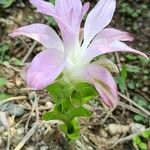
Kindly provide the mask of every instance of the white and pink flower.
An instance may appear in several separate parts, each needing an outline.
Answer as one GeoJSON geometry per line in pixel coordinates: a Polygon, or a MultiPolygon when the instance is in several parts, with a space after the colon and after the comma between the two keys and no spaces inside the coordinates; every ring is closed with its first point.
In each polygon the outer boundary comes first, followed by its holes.
{"type": "Polygon", "coordinates": [[[116,6],[116,0],[100,0],[96,5],[89,13],[84,24],[83,35],[81,39],[81,28],[80,28],[82,19],[87,12],[89,8],[90,4],[88,2],[82,5],[81,0],[56,0],[55,5],[52,4],[43,0],[30,0],[30,3],[36,7],[38,12],[54,17],[60,29],[61,33],[61,39],[57,34],[52,28],[46,25],[38,23],[19,28],[13,31],[10,35],[12,37],[23,35],[31,38],[41,43],[46,48],[36,56],[30,64],[27,69],[26,80],[28,85],[36,90],[42,89],[53,83],[60,73],[62,73],[71,79],[76,80],[81,80],[86,81],[94,85],[102,98],[102,99],[108,106],[113,107],[117,106],[118,100],[117,87],[115,82],[111,74],[105,67],[95,63],[91,63],[91,60],[100,55],[112,52],[119,51],[123,51],[136,53],[141,55],[147,58],[147,56],[141,52],[133,49],[127,46],[123,41],[132,41],[133,39],[128,33],[112,28],[104,28],[111,22],[116,6]]]}

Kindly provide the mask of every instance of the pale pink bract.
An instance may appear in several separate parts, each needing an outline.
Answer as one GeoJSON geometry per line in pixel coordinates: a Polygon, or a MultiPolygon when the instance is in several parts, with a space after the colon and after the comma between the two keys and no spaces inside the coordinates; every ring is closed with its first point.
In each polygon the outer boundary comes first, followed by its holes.
{"type": "Polygon", "coordinates": [[[61,72],[70,79],[87,81],[95,86],[101,97],[104,102],[109,106],[114,108],[118,102],[117,86],[110,72],[104,67],[94,63],[91,63],[91,60],[100,55],[116,51],[124,51],[136,53],[141,55],[147,58],[147,56],[141,52],[133,49],[127,46],[123,41],[132,41],[133,39],[128,33],[116,29],[110,28],[104,28],[111,22],[116,6],[116,0],[100,0],[96,5],[89,13],[86,19],[84,26],[83,40],[81,42],[80,31],[81,21],[88,10],[90,5],[88,2],[82,5],[81,0],[56,0],[55,5],[52,4],[43,0],[30,0],[30,3],[36,7],[38,12],[54,17],[60,29],[61,33],[62,40],[52,28],[46,25],[38,23],[19,28],[13,31],[9,36],[14,37],[21,35],[29,37],[41,43],[45,48],[45,50],[39,53],[33,60],[30,64],[27,69],[26,80],[28,85],[36,90],[42,89],[54,82],[61,72]]]}

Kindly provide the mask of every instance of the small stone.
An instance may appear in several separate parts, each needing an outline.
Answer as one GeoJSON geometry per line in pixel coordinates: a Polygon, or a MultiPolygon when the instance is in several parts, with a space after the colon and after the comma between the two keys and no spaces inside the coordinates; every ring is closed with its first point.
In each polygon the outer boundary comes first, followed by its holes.
{"type": "Polygon", "coordinates": [[[136,123],[132,123],[131,126],[131,133],[134,134],[138,133],[144,130],[145,130],[145,126],[141,124],[136,123]]]}
{"type": "Polygon", "coordinates": [[[48,108],[52,108],[53,107],[53,103],[49,102],[46,102],[45,107],[48,108]]]}
{"type": "Polygon", "coordinates": [[[6,130],[2,135],[2,139],[5,141],[7,141],[8,137],[8,132],[6,130]]]}
{"type": "Polygon", "coordinates": [[[40,147],[40,150],[48,150],[50,148],[47,146],[44,146],[40,147]]]}
{"type": "Polygon", "coordinates": [[[22,79],[18,77],[15,78],[15,83],[17,87],[21,87],[19,86],[23,85],[23,83],[24,83],[22,79]]]}
{"type": "Polygon", "coordinates": [[[8,132],[6,130],[3,134],[3,136],[7,137],[8,136],[8,132]]]}
{"type": "Polygon", "coordinates": [[[17,134],[20,135],[24,134],[24,128],[22,127],[17,129],[17,134]]]}
{"type": "Polygon", "coordinates": [[[25,109],[22,107],[16,104],[11,103],[7,103],[7,107],[5,107],[4,111],[7,111],[10,115],[14,115],[16,117],[20,117],[25,113],[25,109]]]}
{"type": "Polygon", "coordinates": [[[89,146],[88,149],[89,150],[93,150],[93,147],[89,146]]]}
{"type": "Polygon", "coordinates": [[[145,87],[141,90],[144,92],[148,92],[148,89],[149,88],[145,87]]]}
{"type": "Polygon", "coordinates": [[[101,135],[106,138],[108,137],[108,133],[103,129],[101,129],[100,132],[101,135]]]}
{"type": "Polygon", "coordinates": [[[129,125],[125,126],[125,125],[114,124],[112,123],[111,125],[110,123],[106,129],[111,135],[121,134],[125,133],[129,131],[130,127],[129,125]]]}
{"type": "Polygon", "coordinates": [[[9,81],[6,85],[6,87],[10,89],[15,87],[15,84],[10,82],[9,81]]]}

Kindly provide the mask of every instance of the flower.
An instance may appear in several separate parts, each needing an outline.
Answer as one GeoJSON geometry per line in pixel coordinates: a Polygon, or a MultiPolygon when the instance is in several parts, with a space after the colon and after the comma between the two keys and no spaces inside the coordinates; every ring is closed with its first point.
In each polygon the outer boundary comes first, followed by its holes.
{"type": "Polygon", "coordinates": [[[44,45],[45,49],[36,56],[30,64],[27,69],[26,80],[28,85],[36,90],[42,89],[54,82],[61,72],[69,78],[71,79],[80,80],[86,81],[94,85],[100,95],[102,99],[108,106],[113,107],[117,106],[118,100],[117,87],[115,82],[110,72],[106,69],[106,67],[97,63],[91,63],[91,60],[100,55],[116,51],[124,51],[136,53],[141,55],[147,57],[146,55],[139,51],[133,49],[127,46],[123,41],[132,41],[133,39],[128,33],[112,28],[104,28],[111,22],[116,6],[116,0],[100,0],[96,5],[89,13],[87,17],[84,25],[84,29],[80,29],[81,22],[84,16],[87,12],[89,8],[90,4],[88,2],[82,5],[81,0],[56,0],[55,5],[52,4],[43,0],[30,0],[30,3],[36,7],[38,12],[54,17],[60,29],[61,33],[62,40],[53,29],[46,25],[38,23],[25,26],[26,27],[21,27],[13,31],[9,36],[14,37],[21,35],[29,37],[39,42],[44,45]]]}

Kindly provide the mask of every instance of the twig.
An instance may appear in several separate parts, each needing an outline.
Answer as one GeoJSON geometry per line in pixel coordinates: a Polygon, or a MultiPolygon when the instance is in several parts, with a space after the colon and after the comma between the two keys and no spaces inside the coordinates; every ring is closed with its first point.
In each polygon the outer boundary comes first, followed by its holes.
{"type": "Polygon", "coordinates": [[[21,72],[21,70],[13,66],[12,66],[7,62],[2,62],[4,63],[0,63],[2,65],[13,70],[17,72],[21,72]]]}
{"type": "Polygon", "coordinates": [[[39,99],[34,91],[34,98],[35,96],[34,103],[35,110],[36,116],[36,121],[39,122],[39,112],[38,103],[39,99]]]}
{"type": "Polygon", "coordinates": [[[25,38],[20,37],[19,38],[24,44],[28,49],[30,48],[24,39],[25,38]]]}
{"type": "Polygon", "coordinates": [[[150,99],[143,93],[139,90],[135,91],[137,92],[146,99],[146,100],[150,102],[150,99]]]}
{"type": "Polygon", "coordinates": [[[101,125],[103,125],[107,120],[110,116],[114,110],[109,110],[111,111],[108,111],[107,115],[105,117],[101,122],[101,125]]]}
{"type": "Polygon", "coordinates": [[[14,150],[20,150],[24,145],[30,138],[34,133],[36,129],[37,130],[39,127],[39,123],[35,123],[35,124],[28,132],[23,139],[16,147],[14,150]]]}
{"type": "Polygon", "coordinates": [[[31,118],[34,112],[35,108],[33,107],[27,120],[25,127],[25,131],[27,132],[28,126],[31,118]]]}
{"type": "Polygon", "coordinates": [[[6,150],[10,150],[10,145],[11,137],[11,133],[9,121],[8,122],[8,126],[7,130],[8,134],[7,145],[6,150]]]}
{"type": "Polygon", "coordinates": [[[121,67],[122,69],[120,59],[118,54],[119,53],[115,52],[116,59],[118,66],[118,67],[121,72],[121,67]]]}
{"type": "Polygon", "coordinates": [[[137,133],[133,134],[130,135],[125,137],[126,138],[122,138],[118,140],[112,145],[110,149],[114,148],[117,144],[127,141],[128,141],[141,134],[144,132],[148,131],[149,129],[150,131],[150,128],[148,128],[144,130],[137,133]]]}
{"type": "Polygon", "coordinates": [[[17,97],[13,97],[6,99],[0,101],[0,105],[4,104],[4,103],[16,100],[26,100],[28,98],[25,96],[19,96],[17,97]]]}
{"type": "Polygon", "coordinates": [[[141,110],[134,108],[134,107],[124,103],[125,102],[119,102],[119,104],[118,105],[133,112],[143,116],[143,117],[147,118],[149,117],[145,114],[143,114],[141,110]]]}
{"type": "Polygon", "coordinates": [[[36,116],[36,122],[39,122],[39,116],[38,103],[38,98],[36,94],[36,92],[34,92],[34,102],[31,101],[32,105],[32,109],[28,118],[27,122],[25,126],[25,130],[27,131],[30,120],[35,110],[36,116]]]}
{"type": "Polygon", "coordinates": [[[30,88],[26,87],[28,88],[22,88],[21,91],[34,91],[34,89],[30,88]]]}
{"type": "Polygon", "coordinates": [[[10,125],[8,119],[7,113],[5,112],[0,112],[0,122],[4,127],[5,128],[7,129],[8,134],[7,143],[6,150],[9,150],[10,148],[10,142],[11,136],[10,125]]]}
{"type": "Polygon", "coordinates": [[[150,116],[150,112],[145,109],[139,105],[129,98],[122,94],[118,92],[119,96],[123,98],[138,108],[142,111],[149,116],[150,116]]]}
{"type": "Polygon", "coordinates": [[[28,51],[27,53],[22,60],[23,64],[25,62],[32,52],[35,47],[37,43],[36,40],[28,51]]]}
{"type": "Polygon", "coordinates": [[[20,124],[26,120],[27,120],[27,117],[31,114],[29,113],[25,115],[21,118],[21,121],[20,119],[18,123],[17,121],[17,124],[15,126],[16,129],[20,124]]]}

